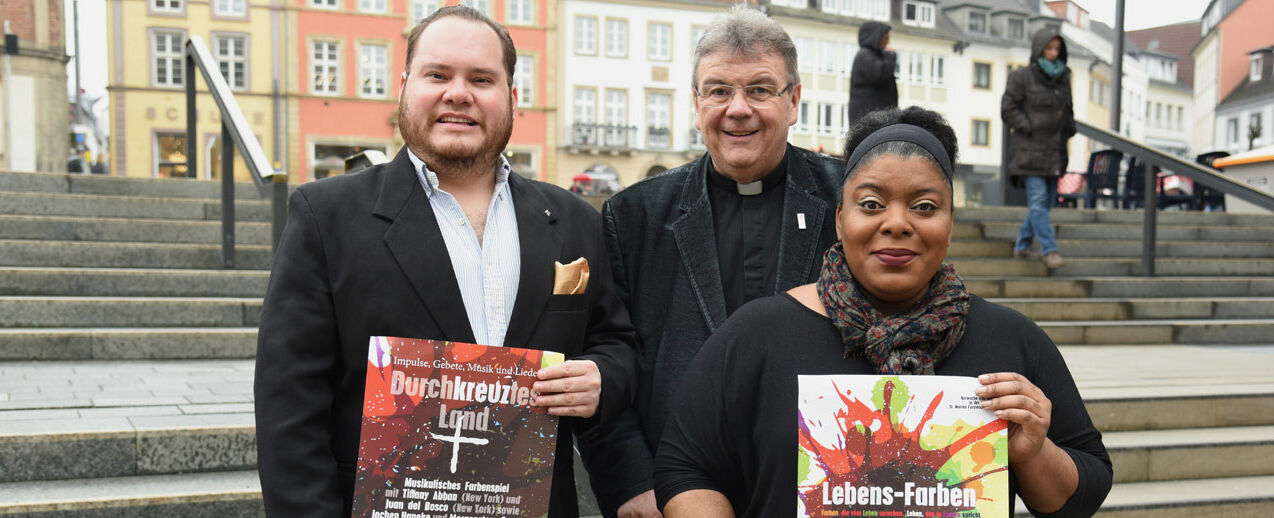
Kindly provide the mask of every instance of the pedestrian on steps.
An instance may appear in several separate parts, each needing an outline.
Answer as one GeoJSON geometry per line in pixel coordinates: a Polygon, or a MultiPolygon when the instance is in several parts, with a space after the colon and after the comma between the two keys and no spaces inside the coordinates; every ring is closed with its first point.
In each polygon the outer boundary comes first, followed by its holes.
{"type": "Polygon", "coordinates": [[[1020,258],[1042,257],[1049,269],[1064,265],[1049,218],[1049,210],[1056,201],[1058,177],[1066,171],[1068,158],[1067,140],[1076,133],[1071,93],[1071,74],[1066,65],[1067,57],[1066,44],[1055,28],[1044,28],[1034,34],[1032,41],[1032,59],[1029,66],[1020,68],[1010,73],[1001,104],[1002,119],[1011,131],[1008,144],[1010,149],[1008,171],[1014,184],[1025,189],[1029,209],[1018,234],[1014,248],[1014,256],[1020,258]],[[1032,252],[1031,246],[1036,238],[1040,243],[1040,252],[1032,252]]]}

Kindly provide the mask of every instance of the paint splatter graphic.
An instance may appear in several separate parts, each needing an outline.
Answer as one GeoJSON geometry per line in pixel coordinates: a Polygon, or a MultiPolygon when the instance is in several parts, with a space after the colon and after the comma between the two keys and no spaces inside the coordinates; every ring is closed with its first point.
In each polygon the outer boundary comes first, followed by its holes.
{"type": "Polygon", "coordinates": [[[798,516],[907,516],[975,518],[1008,516],[1007,423],[979,407],[980,398],[973,394],[979,382],[973,378],[937,376],[800,376],[798,408],[798,516]]]}

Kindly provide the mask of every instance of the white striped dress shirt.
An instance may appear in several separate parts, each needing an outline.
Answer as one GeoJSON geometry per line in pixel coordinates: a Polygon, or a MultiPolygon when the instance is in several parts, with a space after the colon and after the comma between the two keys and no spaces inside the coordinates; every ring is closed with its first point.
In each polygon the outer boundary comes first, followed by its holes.
{"type": "Polygon", "coordinates": [[[501,155],[492,198],[488,210],[483,239],[480,243],[461,206],[453,196],[439,187],[438,176],[408,149],[408,154],[438,222],[463,300],[464,305],[476,343],[502,347],[519,285],[521,252],[516,217],[508,179],[511,169],[506,159],[501,155]]]}

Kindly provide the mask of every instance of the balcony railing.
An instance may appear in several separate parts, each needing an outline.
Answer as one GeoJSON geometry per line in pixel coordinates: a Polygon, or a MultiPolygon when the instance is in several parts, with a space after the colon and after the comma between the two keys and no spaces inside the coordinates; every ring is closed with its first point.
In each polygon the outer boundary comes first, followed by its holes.
{"type": "Polygon", "coordinates": [[[705,150],[706,148],[701,132],[696,129],[690,129],[688,141],[690,150],[705,150]]]}
{"type": "Polygon", "coordinates": [[[671,147],[671,132],[669,128],[665,127],[648,127],[646,142],[648,148],[656,148],[665,149],[671,147]]]}
{"type": "Polygon", "coordinates": [[[635,147],[635,138],[637,134],[637,127],[633,126],[587,123],[573,123],[571,131],[571,144],[575,146],[607,148],[612,149],[630,149],[635,147]]]}

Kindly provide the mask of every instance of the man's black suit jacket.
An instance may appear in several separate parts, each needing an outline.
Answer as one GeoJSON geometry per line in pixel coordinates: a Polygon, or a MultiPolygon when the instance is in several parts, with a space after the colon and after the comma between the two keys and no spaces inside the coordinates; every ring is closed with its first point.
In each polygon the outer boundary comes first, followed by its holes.
{"type": "MultiPolygon", "coordinates": [[[[288,223],[275,255],[259,328],[255,389],[259,473],[268,515],[287,517],[346,517],[350,514],[360,432],[369,337],[379,335],[472,342],[474,338],[437,221],[404,148],[391,162],[358,172],[300,186],[290,198],[288,223]]],[[[572,432],[582,436],[629,404],[635,375],[634,336],[627,313],[614,292],[597,211],[575,195],[557,187],[510,175],[509,182],[517,220],[521,251],[521,276],[506,339],[507,345],[563,352],[568,358],[595,360],[601,372],[603,402],[597,415],[590,419],[562,418],[552,488],[550,517],[578,515],[572,472],[572,432]],[[592,272],[584,295],[551,295],[555,261],[568,262],[585,256],[592,272]]]]}

